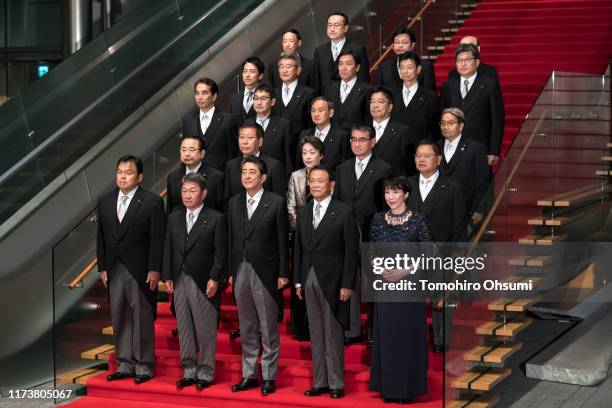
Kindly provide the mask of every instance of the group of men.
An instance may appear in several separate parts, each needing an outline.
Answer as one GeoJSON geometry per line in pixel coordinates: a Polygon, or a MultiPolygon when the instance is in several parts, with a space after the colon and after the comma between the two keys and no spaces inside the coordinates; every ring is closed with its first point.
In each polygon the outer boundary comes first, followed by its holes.
{"type": "MultiPolygon", "coordinates": [[[[466,36],[456,50],[456,67],[436,96],[433,66],[414,52],[415,34],[402,28],[394,35],[395,56],[379,65],[376,88],[369,85],[369,63],[364,47],[348,40],[349,21],[345,13],[330,13],[327,23],[328,42],[316,48],[312,60],[302,56],[300,33],[292,29],[283,33],[281,56],[269,65],[268,84],[264,83],[265,65],[257,56],[247,58],[242,65],[243,91],[230,96],[228,113],[214,105],[220,90],[211,78],[200,78],[194,85],[195,108],[183,118],[183,135],[180,146],[181,167],[168,176],[166,207],[160,197],[139,187],[143,177],[143,163],[138,157],[128,155],[117,160],[116,188],[98,201],[98,263],[102,281],[108,287],[116,348],[117,371],[108,376],[109,381],[133,377],[136,383],[146,382],[154,375],[154,323],[158,282],[162,280],[173,297],[183,374],[176,384],[178,388],[194,385],[200,390],[209,386],[215,378],[215,344],[223,284],[231,285],[238,312],[242,352],[242,380],[231,387],[234,393],[261,386],[263,396],[275,392],[280,349],[279,320],[283,314],[282,290],[289,285],[299,299],[305,300],[313,362],[313,387],[305,392],[306,397],[327,394],[340,399],[344,394],[344,344],[362,341],[358,264],[359,243],[368,240],[371,216],[385,209],[382,181],[389,176],[407,176],[412,188],[408,207],[424,215],[437,242],[463,241],[484,215],[491,170],[499,156],[504,124],[503,103],[496,70],[480,62],[478,39],[466,36]],[[309,135],[324,142],[323,160],[308,172],[308,191],[311,198],[298,212],[291,258],[287,207],[285,201],[288,175],[302,167],[300,144],[309,135]],[[261,382],[256,367],[261,345],[261,382]]],[[[433,350],[442,351],[448,342],[448,318],[443,303],[434,305],[433,350]]]]}

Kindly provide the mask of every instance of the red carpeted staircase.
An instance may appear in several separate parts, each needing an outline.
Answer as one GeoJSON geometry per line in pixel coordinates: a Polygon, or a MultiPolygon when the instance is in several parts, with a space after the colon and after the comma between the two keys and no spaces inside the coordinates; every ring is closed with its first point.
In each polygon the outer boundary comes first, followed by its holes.
{"type": "MultiPolygon", "coordinates": [[[[178,339],[171,336],[171,329],[176,326],[167,303],[159,303],[155,329],[157,358],[154,379],[144,384],[136,385],[130,380],[106,382],[106,373],[90,379],[87,383],[88,396],[72,403],[70,407],[149,407],[154,408],[184,406],[213,407],[301,407],[372,407],[385,405],[376,393],[368,392],[370,354],[364,344],[345,346],[345,379],[347,396],[342,399],[332,401],[328,395],[310,398],[303,396],[304,391],[311,387],[311,355],[309,342],[299,342],[290,336],[287,323],[281,323],[281,352],[276,393],[265,397],[261,396],[259,389],[236,393],[231,392],[230,386],[241,379],[241,352],[240,339],[230,339],[228,333],[238,327],[237,311],[227,290],[223,296],[222,319],[217,340],[216,377],[214,385],[200,392],[191,387],[181,390],[176,390],[175,383],[182,375],[178,347],[178,339]]],[[[418,407],[437,408],[442,406],[442,355],[430,353],[429,394],[416,400],[413,405],[418,407]]],[[[108,364],[111,373],[116,367],[112,355],[108,364]]],[[[285,316],[286,322],[290,312],[287,306],[285,316]]]]}
{"type": "Polygon", "coordinates": [[[506,110],[506,128],[503,141],[502,154],[507,151],[525,118],[553,70],[570,72],[602,74],[612,54],[612,2],[608,0],[482,0],[438,58],[435,67],[438,86],[446,79],[449,71],[455,67],[454,52],[459,40],[466,35],[478,36],[481,46],[481,59],[498,69],[506,110]]]}

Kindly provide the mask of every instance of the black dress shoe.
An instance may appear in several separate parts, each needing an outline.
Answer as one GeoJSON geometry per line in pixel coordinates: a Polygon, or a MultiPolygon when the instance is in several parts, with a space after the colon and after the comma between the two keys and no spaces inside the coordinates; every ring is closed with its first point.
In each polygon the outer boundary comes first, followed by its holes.
{"type": "Polygon", "coordinates": [[[362,340],[362,336],[358,336],[354,337],[345,337],[344,340],[344,344],[347,345],[360,343],[362,340]]]}
{"type": "Polygon", "coordinates": [[[178,389],[182,389],[182,388],[196,384],[196,380],[192,378],[180,378],[176,383],[177,390],[178,389]]]}
{"type": "Polygon", "coordinates": [[[113,381],[125,379],[135,377],[131,374],[130,374],[122,372],[117,371],[117,372],[111,374],[107,376],[107,381],[113,381]]]}
{"type": "Polygon", "coordinates": [[[338,399],[344,397],[345,394],[343,389],[330,389],[330,394],[332,399],[338,399]]]}
{"type": "Polygon", "coordinates": [[[141,384],[150,380],[151,380],[152,377],[148,375],[136,375],[134,379],[135,384],[141,384]]]}
{"type": "Polygon", "coordinates": [[[319,396],[323,394],[330,393],[330,392],[329,388],[325,387],[314,387],[304,392],[305,397],[319,396]]]}
{"type": "Polygon", "coordinates": [[[238,329],[231,331],[229,334],[230,338],[236,338],[240,337],[240,329],[238,329]]]}
{"type": "Polygon", "coordinates": [[[202,390],[205,388],[209,387],[211,384],[211,382],[204,380],[197,380],[196,385],[197,390],[202,390]]]}
{"type": "Polygon", "coordinates": [[[234,392],[239,392],[258,387],[259,383],[257,379],[249,379],[243,378],[240,383],[233,385],[231,389],[233,393],[234,392]]]}
{"type": "Polygon", "coordinates": [[[172,336],[177,337],[178,335],[178,328],[173,328],[171,332],[172,336]]]}
{"type": "Polygon", "coordinates": [[[367,347],[368,349],[372,349],[374,341],[373,343],[373,339],[368,339],[367,343],[367,347]]]}
{"type": "Polygon", "coordinates": [[[275,381],[273,380],[264,380],[262,384],[261,393],[263,395],[267,395],[275,392],[275,381]]]}
{"type": "Polygon", "coordinates": [[[392,403],[405,404],[409,404],[411,401],[411,399],[405,399],[387,398],[383,398],[384,402],[387,403],[392,403]]]}

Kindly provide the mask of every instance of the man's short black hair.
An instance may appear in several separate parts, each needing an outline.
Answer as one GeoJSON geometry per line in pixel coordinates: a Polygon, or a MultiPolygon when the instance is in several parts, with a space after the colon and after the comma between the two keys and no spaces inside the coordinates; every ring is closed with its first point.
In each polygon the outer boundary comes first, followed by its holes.
{"type": "Polygon", "coordinates": [[[135,165],[137,170],[137,174],[139,174],[139,175],[143,173],[143,166],[144,168],[143,162],[140,157],[134,155],[128,154],[118,159],[116,166],[117,169],[120,163],[133,162],[135,165]]]}
{"type": "Polygon", "coordinates": [[[311,109],[315,102],[320,101],[325,101],[327,104],[329,110],[334,109],[334,105],[332,101],[323,96],[318,96],[311,101],[310,108],[311,106],[311,109]]]}
{"type": "Polygon", "coordinates": [[[457,47],[455,54],[455,58],[457,58],[461,53],[466,52],[470,52],[475,59],[479,59],[479,53],[478,48],[474,45],[470,43],[465,43],[463,44],[459,44],[457,47]]]}
{"type": "Polygon", "coordinates": [[[409,36],[410,40],[412,43],[416,42],[416,35],[414,31],[413,30],[406,27],[401,27],[394,33],[393,38],[394,38],[399,35],[403,35],[404,34],[409,36]]]}
{"type": "Polygon", "coordinates": [[[213,80],[209,78],[205,77],[200,78],[195,81],[194,85],[194,91],[195,91],[198,84],[203,84],[209,86],[212,95],[218,95],[218,87],[217,83],[213,80]]]}
{"type": "Polygon", "coordinates": [[[417,67],[422,65],[421,64],[421,60],[419,56],[414,52],[413,51],[409,51],[399,55],[398,58],[399,63],[400,63],[405,60],[410,60],[414,61],[414,62],[417,67]]]}
{"type": "Polygon", "coordinates": [[[323,164],[320,164],[313,166],[310,170],[309,174],[312,174],[312,172],[317,170],[327,172],[328,176],[330,182],[334,181],[334,175],[330,168],[327,166],[323,164]]]}
{"type": "Polygon", "coordinates": [[[295,35],[299,42],[300,40],[301,42],[301,35],[299,31],[296,29],[292,28],[285,31],[284,31],[282,35],[283,35],[287,33],[291,33],[295,35]]]}
{"type": "Polygon", "coordinates": [[[264,131],[263,127],[254,120],[252,119],[245,119],[240,125],[238,130],[253,128],[256,132],[257,139],[262,139],[264,136],[264,131]]]}
{"type": "Polygon", "coordinates": [[[202,190],[206,190],[207,188],[206,180],[203,175],[197,172],[187,173],[182,179],[181,182],[181,188],[184,183],[189,182],[195,183],[199,185],[201,189],[202,190]]]}
{"type": "Polygon", "coordinates": [[[374,93],[382,93],[385,97],[389,103],[393,103],[393,93],[389,88],[382,86],[376,86],[370,93],[370,99],[374,93]]]}
{"type": "Polygon", "coordinates": [[[250,56],[244,60],[242,66],[242,70],[244,70],[245,65],[248,63],[255,65],[257,69],[259,74],[264,74],[265,70],[265,66],[263,62],[259,57],[255,56],[250,56]]]}
{"type": "Polygon", "coordinates": [[[205,150],[205,146],[204,141],[201,137],[197,136],[189,135],[184,135],[181,139],[181,145],[184,139],[192,139],[198,141],[198,145],[200,150],[205,150]]]}
{"type": "Polygon", "coordinates": [[[349,55],[353,57],[356,66],[361,64],[361,60],[360,55],[353,51],[354,50],[349,49],[341,52],[336,60],[336,65],[338,65],[342,56],[349,55]]]}
{"type": "Polygon", "coordinates": [[[416,152],[420,146],[431,146],[434,152],[438,157],[440,154],[440,149],[438,145],[433,139],[429,138],[426,138],[419,141],[416,146],[415,151],[416,152]]]}
{"type": "Polygon", "coordinates": [[[376,137],[376,133],[373,127],[372,126],[365,123],[360,123],[353,125],[351,129],[351,138],[352,136],[352,132],[354,131],[367,132],[369,137],[367,138],[372,139],[376,137]]]}
{"type": "Polygon", "coordinates": [[[241,170],[246,163],[251,163],[255,164],[260,172],[261,175],[266,175],[267,173],[267,165],[264,160],[256,156],[250,155],[246,155],[243,159],[241,163],[241,170]]]}
{"type": "Polygon", "coordinates": [[[327,19],[329,20],[330,17],[335,16],[341,16],[344,20],[344,25],[349,25],[349,20],[348,16],[344,13],[339,11],[337,11],[329,14],[327,19]]]}
{"type": "Polygon", "coordinates": [[[263,92],[267,93],[270,98],[275,98],[275,94],[273,88],[269,85],[264,83],[257,86],[254,90],[254,94],[258,92],[263,92]]]}

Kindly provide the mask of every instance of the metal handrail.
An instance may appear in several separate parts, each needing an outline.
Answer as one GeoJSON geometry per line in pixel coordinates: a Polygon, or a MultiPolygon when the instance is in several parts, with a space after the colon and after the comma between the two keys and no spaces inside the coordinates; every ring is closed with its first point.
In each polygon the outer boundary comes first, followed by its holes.
{"type": "MultiPolygon", "coordinates": [[[[69,289],[74,289],[93,269],[97,264],[97,258],[93,259],[88,266],[68,285],[69,289]]],[[[165,189],[160,193],[160,197],[164,198],[167,194],[167,189],[165,189]]]]}
{"type": "MultiPolygon", "coordinates": [[[[412,27],[426,10],[435,0],[428,0],[427,2],[413,18],[412,16],[410,23],[405,28],[412,28],[412,27]]],[[[378,67],[381,62],[387,57],[393,47],[390,44],[375,63],[374,63],[370,69],[370,73],[374,72],[378,67]]]]}

